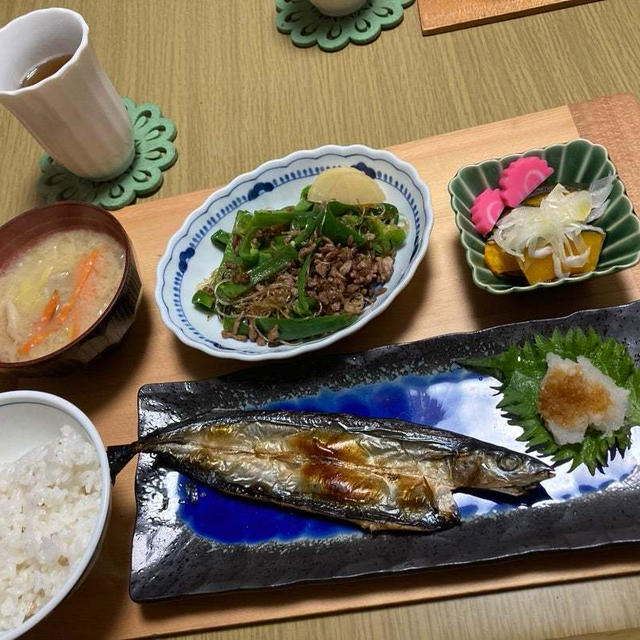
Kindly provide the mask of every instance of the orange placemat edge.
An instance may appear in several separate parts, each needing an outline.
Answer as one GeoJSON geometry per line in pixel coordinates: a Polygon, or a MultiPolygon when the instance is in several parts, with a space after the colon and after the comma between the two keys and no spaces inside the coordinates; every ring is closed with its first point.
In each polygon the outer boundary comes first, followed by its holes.
{"type": "Polygon", "coordinates": [[[597,0],[467,0],[461,3],[453,2],[449,0],[418,0],[418,7],[422,32],[423,35],[431,35],[511,19],[588,3],[597,0]]]}
{"type": "MultiPolygon", "coordinates": [[[[640,203],[640,104],[633,93],[620,93],[612,95],[599,97],[588,102],[582,102],[569,105],[569,109],[580,136],[601,144],[606,147],[613,162],[622,177],[627,194],[633,204],[637,215],[640,203]]],[[[640,274],[636,268],[631,271],[637,285],[640,286],[640,274]]]]}

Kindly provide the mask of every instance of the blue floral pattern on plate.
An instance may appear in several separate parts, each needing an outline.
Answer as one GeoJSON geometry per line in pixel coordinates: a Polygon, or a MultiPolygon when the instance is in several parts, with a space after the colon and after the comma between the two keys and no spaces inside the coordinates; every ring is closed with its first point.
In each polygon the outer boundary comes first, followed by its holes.
{"type": "Polygon", "coordinates": [[[256,360],[285,358],[323,347],[355,331],[385,309],[410,280],[425,252],[433,222],[430,194],[413,167],[385,151],[374,150],[358,145],[346,147],[328,146],[313,150],[296,152],[284,158],[268,162],[249,174],[241,175],[224,188],[216,192],[198,209],[189,215],[182,227],[171,239],[157,269],[156,300],[164,322],[182,342],[212,355],[243,360],[256,360]],[[199,282],[206,278],[221,260],[221,252],[209,242],[210,235],[219,228],[231,230],[237,210],[244,208],[275,208],[297,202],[301,189],[327,167],[353,165],[383,183],[388,200],[397,206],[408,222],[408,235],[405,246],[397,253],[393,275],[383,294],[349,327],[326,337],[295,345],[281,345],[277,347],[262,347],[250,342],[243,343],[221,337],[221,327],[217,318],[208,316],[192,306],[191,297],[199,282]],[[182,258],[190,255],[188,262],[182,258]]]}

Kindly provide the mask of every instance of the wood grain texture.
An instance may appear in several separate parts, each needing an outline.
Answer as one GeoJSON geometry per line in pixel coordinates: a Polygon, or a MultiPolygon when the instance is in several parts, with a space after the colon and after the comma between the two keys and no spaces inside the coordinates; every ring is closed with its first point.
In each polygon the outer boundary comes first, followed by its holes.
{"type": "Polygon", "coordinates": [[[422,30],[423,35],[430,35],[468,27],[476,26],[523,16],[545,11],[555,10],[595,1],[596,0],[465,0],[461,3],[450,0],[418,0],[418,5],[422,30]]]}
{"type": "MultiPolygon", "coordinates": [[[[582,136],[589,139],[597,137],[599,142],[605,146],[612,158],[619,158],[625,162],[627,175],[640,176],[640,155],[626,153],[629,148],[640,149],[640,115],[637,98],[632,94],[613,96],[605,96],[588,103],[578,103],[570,106],[570,110],[575,123],[582,136]]],[[[632,202],[640,204],[640,183],[635,180],[624,186],[632,202]]]]}
{"type": "MultiPolygon", "coordinates": [[[[640,636],[640,629],[626,629],[624,630],[611,632],[582,635],[578,638],[574,636],[572,640],[637,640],[640,636]]],[[[559,640],[568,640],[566,638],[559,640]]]]}
{"type": "MultiPolygon", "coordinates": [[[[97,53],[119,91],[139,101],[154,100],[177,123],[179,158],[154,200],[221,184],[267,159],[326,143],[359,143],[383,147],[622,91],[640,92],[639,0],[608,0],[425,38],[421,36],[418,8],[407,9],[403,23],[366,47],[351,46],[335,54],[298,49],[274,29],[272,0],[66,0],[63,4],[85,14],[97,53]]],[[[323,638],[345,639],[535,640],[619,631],[618,637],[638,638],[619,630],[640,628],[640,576],[633,576],[535,588],[234,629],[193,637],[223,640],[323,638]]],[[[0,110],[1,156],[0,222],[36,204],[38,146],[8,112],[0,110]]],[[[1,0],[0,24],[34,8],[60,5],[59,0],[1,0]]],[[[85,618],[81,621],[90,636],[101,639],[110,631],[85,618]]],[[[35,630],[31,638],[66,637],[66,629],[55,637],[35,630]]],[[[126,375],[120,372],[108,389],[116,389],[126,375]]],[[[106,593],[115,586],[110,577],[101,586],[106,593]]],[[[125,546],[112,550],[115,556],[129,552],[125,546]]],[[[114,516],[113,527],[131,515],[114,516]]],[[[119,610],[105,610],[105,616],[119,616],[119,610]]],[[[73,620],[67,629],[78,629],[80,623],[73,620]]],[[[142,310],[142,326],[151,327],[142,310]]],[[[133,400],[117,395],[118,404],[133,400]]],[[[134,359],[132,377],[141,365],[134,359]]],[[[248,596],[250,603],[262,596],[248,596]]]]}
{"type": "MultiPolygon", "coordinates": [[[[620,547],[597,552],[553,554],[493,564],[489,572],[485,566],[265,591],[256,602],[243,594],[229,594],[167,604],[136,605],[128,599],[129,544],[135,509],[133,485],[134,465],[129,465],[115,485],[111,524],[100,560],[83,586],[40,627],[43,632],[81,638],[89,621],[99,621],[104,638],[121,638],[260,622],[267,620],[462,595],[640,571],[640,560],[633,557],[637,547],[620,547]],[[73,621],[82,622],[74,631],[73,621]]],[[[411,283],[387,311],[356,334],[331,347],[332,351],[357,351],[391,342],[404,342],[453,331],[465,331],[516,320],[563,315],[582,308],[624,303],[640,297],[640,284],[634,281],[633,270],[531,295],[497,298],[473,286],[449,206],[447,183],[460,165],[580,136],[568,106],[395,146],[390,150],[413,165],[431,189],[435,221],[427,256],[411,283]]],[[[60,378],[19,380],[18,384],[63,395],[88,413],[107,444],[129,442],[136,438],[136,395],[139,387],[146,382],[205,378],[227,372],[244,365],[213,358],[182,345],[163,325],[153,301],[156,263],[170,236],[180,226],[186,215],[206,198],[208,190],[134,206],[117,214],[135,247],[145,292],[138,319],[120,347],[74,375],[60,378]]],[[[615,158],[623,181],[640,187],[640,176],[629,173],[639,149],[620,147],[615,158]]],[[[640,118],[640,107],[625,96],[590,104],[613,117],[619,108],[640,118]]],[[[592,129],[592,139],[599,141],[598,130],[592,129]]],[[[582,105],[577,106],[579,113],[589,111],[582,105]]]]}
{"type": "Polygon", "coordinates": [[[618,592],[620,604],[606,611],[600,620],[601,626],[612,630],[603,633],[583,634],[584,622],[591,614],[588,604],[607,597],[606,581],[547,587],[540,589],[495,594],[372,611],[344,614],[330,618],[324,617],[239,628],[225,631],[190,635],[188,640],[281,640],[297,638],[330,638],[334,640],[390,640],[475,640],[486,637],[491,640],[531,640],[539,638],[565,640],[640,640],[640,629],[621,628],[630,618],[627,611],[634,592],[628,588],[630,579],[621,578],[615,581],[614,585],[618,592]],[[575,605],[569,610],[562,606],[565,601],[563,594],[570,589],[575,595],[575,605]],[[431,611],[433,626],[427,627],[424,612],[431,611]],[[515,613],[524,602],[530,609],[515,613]],[[538,606],[546,615],[536,615],[538,606]],[[491,634],[483,632],[484,628],[492,628],[491,634]],[[536,594],[535,601],[529,596],[536,594]]]}
{"type": "MultiPolygon", "coordinates": [[[[378,148],[623,91],[640,92],[640,49],[638,45],[639,0],[607,0],[423,39],[416,5],[406,10],[404,22],[368,46],[350,46],[334,54],[296,47],[275,29],[273,0],[65,0],[64,5],[85,14],[98,56],[118,90],[138,102],[153,99],[178,126],[178,162],[165,175],[165,183],[154,200],[221,184],[271,158],[283,156],[294,150],[329,143],[362,143],[378,148]]],[[[0,109],[2,188],[0,192],[0,221],[36,205],[38,145],[6,110],[0,109]]],[[[0,24],[33,8],[58,5],[60,0],[1,0],[0,24]]]]}

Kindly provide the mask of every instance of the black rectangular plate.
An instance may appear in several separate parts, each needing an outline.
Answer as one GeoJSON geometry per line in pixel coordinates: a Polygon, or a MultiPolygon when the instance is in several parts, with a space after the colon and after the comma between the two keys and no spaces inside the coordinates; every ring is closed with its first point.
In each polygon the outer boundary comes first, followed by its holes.
{"type": "MultiPolygon", "coordinates": [[[[477,517],[452,529],[431,534],[382,534],[265,544],[221,544],[197,535],[178,517],[166,488],[174,480],[177,473],[154,465],[152,455],[140,455],[136,478],[137,513],[132,552],[131,597],[139,602],[182,596],[285,585],[300,582],[345,578],[381,573],[391,573],[480,562],[545,551],[582,549],[617,543],[640,542],[640,474],[637,467],[624,480],[566,502],[542,502],[534,508],[520,508],[477,517]]],[[[260,406],[282,399],[316,395],[321,389],[340,390],[368,383],[390,380],[406,374],[426,375],[449,369],[455,360],[499,352],[511,343],[520,344],[535,333],[550,334],[554,329],[593,328],[604,337],[613,337],[627,345],[630,354],[637,363],[640,355],[640,301],[625,306],[578,312],[564,318],[507,325],[470,333],[445,335],[407,344],[387,346],[349,355],[321,355],[253,369],[210,380],[146,385],[139,390],[139,435],[214,408],[235,409],[252,405],[260,406]]]]}

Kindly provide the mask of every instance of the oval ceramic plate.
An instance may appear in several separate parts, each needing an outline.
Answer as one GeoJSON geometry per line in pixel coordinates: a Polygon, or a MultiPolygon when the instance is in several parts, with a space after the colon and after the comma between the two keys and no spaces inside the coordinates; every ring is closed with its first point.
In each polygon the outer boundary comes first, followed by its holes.
{"type": "Polygon", "coordinates": [[[409,282],[426,251],[433,220],[430,192],[413,167],[388,152],[357,145],[347,147],[331,146],[295,152],[283,158],[267,162],[251,172],[239,176],[226,186],[212,194],[203,205],[189,215],[182,226],[170,240],[157,268],[156,301],[165,324],[184,343],[211,355],[249,361],[287,358],[324,347],[354,332],[383,311],[409,282]],[[296,203],[303,187],[311,183],[317,174],[332,166],[354,166],[380,182],[388,202],[395,205],[408,222],[408,234],[404,245],[397,253],[393,273],[384,293],[362,313],[356,322],[347,328],[321,338],[300,343],[268,347],[221,337],[222,327],[217,317],[208,315],[195,308],[190,299],[199,284],[220,264],[222,252],[211,244],[210,237],[217,229],[231,230],[238,210],[277,208],[296,203]]]}
{"type": "Polygon", "coordinates": [[[545,184],[589,183],[598,178],[618,173],[603,147],[582,138],[569,142],[489,160],[461,168],[449,183],[451,203],[474,283],[478,286],[494,294],[504,294],[558,286],[566,283],[582,281],[596,275],[610,274],[635,265],[640,259],[640,223],[625,192],[624,185],[619,179],[615,180],[606,211],[594,224],[605,230],[606,236],[599,261],[594,271],[548,282],[543,282],[532,285],[516,284],[511,280],[495,276],[484,263],[484,240],[476,231],[471,222],[470,209],[475,197],[486,188],[497,188],[501,171],[517,158],[525,156],[537,156],[545,159],[554,171],[545,184]]]}

